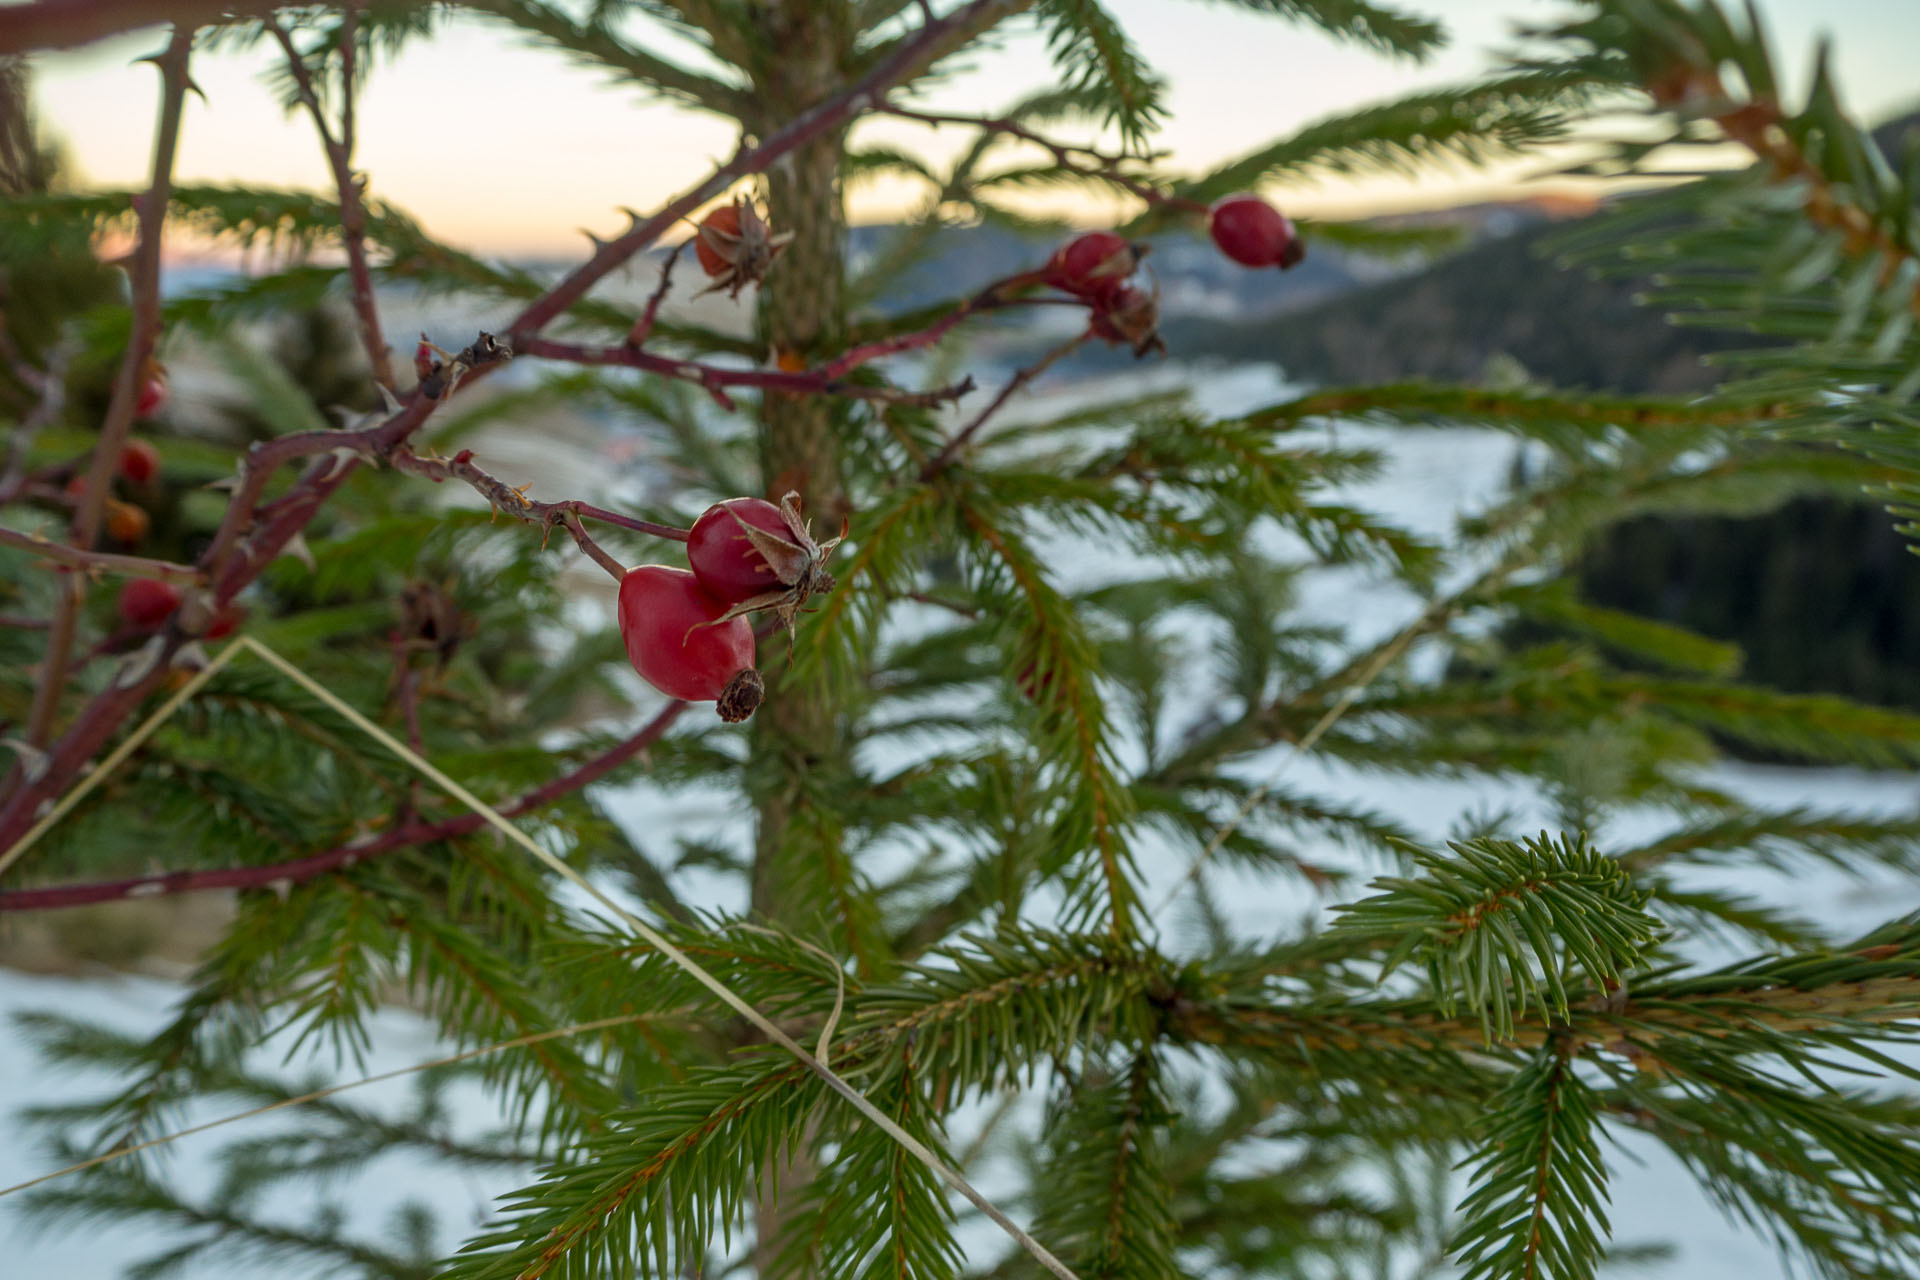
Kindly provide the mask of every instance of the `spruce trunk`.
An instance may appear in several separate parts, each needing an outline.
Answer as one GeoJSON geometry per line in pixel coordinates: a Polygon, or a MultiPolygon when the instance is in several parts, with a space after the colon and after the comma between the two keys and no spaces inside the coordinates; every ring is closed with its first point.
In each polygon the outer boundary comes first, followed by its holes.
{"type": "MultiPolygon", "coordinates": [[[[790,680],[789,639],[783,634],[763,645],[761,667],[769,683],[769,699],[754,720],[751,779],[757,824],[751,907],[757,916],[807,929],[813,907],[789,891],[797,859],[839,858],[837,821],[807,804],[809,774],[841,749],[836,698],[826,682],[790,680]]],[[[844,327],[843,290],[845,213],[840,182],[845,135],[836,129],[806,146],[767,174],[767,198],[775,228],[793,232],[792,241],[760,290],[758,326],[759,345],[777,359],[792,354],[810,363],[837,350],[844,327]]],[[[817,530],[836,530],[849,507],[841,475],[837,428],[841,405],[831,397],[765,395],[759,434],[762,475],[769,500],[796,490],[817,530]]],[[[841,0],[798,0],[766,11],[763,48],[776,51],[758,84],[767,116],[754,124],[763,136],[836,90],[846,44],[841,0]]],[[[755,1272],[768,1276],[786,1244],[784,1226],[812,1178],[814,1163],[803,1147],[756,1205],[755,1272]]]]}

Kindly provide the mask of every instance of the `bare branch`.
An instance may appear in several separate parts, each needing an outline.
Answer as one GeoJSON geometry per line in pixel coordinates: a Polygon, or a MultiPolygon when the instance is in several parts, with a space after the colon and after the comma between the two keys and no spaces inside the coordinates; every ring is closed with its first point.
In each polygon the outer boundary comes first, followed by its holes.
{"type": "Polygon", "coordinates": [[[347,257],[352,301],[361,337],[376,382],[392,391],[395,387],[390,350],[384,338],[367,257],[364,182],[353,173],[354,127],[354,82],[358,9],[352,5],[345,7],[339,39],[342,106],[338,134],[329,126],[304,56],[299,52],[285,28],[271,15],[264,23],[282,48],[295,83],[297,95],[313,121],[332,172],[338,196],[343,247],[347,257]]]}
{"type": "Polygon", "coordinates": [[[85,550],[38,536],[0,527],[0,545],[22,549],[44,559],[102,573],[139,577],[161,578],[198,583],[204,581],[204,575],[195,567],[156,559],[85,550]]]}
{"type": "MultiPolygon", "coordinates": [[[[189,26],[177,26],[166,50],[156,60],[162,79],[161,104],[155,139],[151,184],[138,205],[139,237],[130,268],[133,314],[128,345],[117,377],[74,520],[71,539],[75,546],[90,549],[98,535],[109,484],[132,424],[135,408],[161,326],[159,291],[161,233],[172,184],[172,173],[185,94],[190,84],[187,68],[194,33],[189,26]]],[[[84,580],[73,576],[58,599],[49,635],[45,665],[29,714],[25,736],[36,747],[47,741],[64,690],[75,626],[84,592],[84,580]]]]}

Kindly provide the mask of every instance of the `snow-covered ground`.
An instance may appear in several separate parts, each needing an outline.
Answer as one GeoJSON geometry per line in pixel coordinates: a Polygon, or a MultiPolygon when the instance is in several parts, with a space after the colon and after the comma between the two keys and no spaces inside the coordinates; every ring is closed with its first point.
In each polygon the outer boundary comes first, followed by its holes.
{"type": "MultiPolygon", "coordinates": [[[[1766,1242],[1726,1223],[1673,1160],[1652,1143],[1631,1137],[1615,1151],[1612,1220],[1620,1242],[1671,1241],[1677,1254],[1641,1272],[1667,1280],[1784,1280],[1789,1269],[1766,1242]]],[[[1379,445],[1393,459],[1386,474],[1348,495],[1440,536],[1456,513],[1485,501],[1501,485],[1517,442],[1488,432],[1437,430],[1383,432],[1347,427],[1340,441],[1379,445]]],[[[438,1211],[445,1248],[473,1225],[491,1197],[519,1182],[511,1172],[451,1173],[412,1157],[388,1155],[339,1185],[350,1234],[377,1239],[399,1201],[420,1199],[438,1211]]],[[[1507,808],[1529,822],[1541,814],[1537,798],[1522,788],[1479,783],[1383,781],[1309,757],[1289,765],[1288,782],[1363,802],[1436,839],[1467,814],[1507,808]]],[[[72,1280],[111,1280],[127,1264],[159,1250],[169,1236],[138,1226],[108,1225],[31,1236],[24,1230],[14,1201],[0,1200],[0,1276],[44,1276],[72,1280]]],[[[1807,916],[1864,928],[1920,907],[1920,884],[1887,876],[1849,877],[1825,868],[1788,875],[1740,869],[1736,876],[1742,892],[1807,916]]],[[[1884,815],[1913,812],[1920,787],[1913,775],[1729,765],[1712,781],[1771,805],[1798,804],[1884,815]]],[[[17,1011],[50,1009],[134,1032],[161,1024],[179,988],[150,979],[52,979],[0,972],[0,1020],[17,1011]]],[[[1304,607],[1342,622],[1360,642],[1390,633],[1418,608],[1404,592],[1358,588],[1348,574],[1310,577],[1304,588],[1304,607]]],[[[48,1071],[17,1032],[0,1030],[0,1105],[9,1107],[71,1099],[105,1089],[109,1081],[48,1071]]],[[[1220,371],[1167,370],[1154,377],[1191,377],[1214,412],[1233,413],[1279,398],[1287,391],[1271,369],[1250,368],[1220,371]]],[[[1218,871],[1218,898],[1251,931],[1268,932],[1303,906],[1296,889],[1218,871]]],[[[641,790],[614,798],[615,813],[656,841],[663,823],[713,831],[740,821],[730,807],[718,801],[703,811],[681,798],[671,812],[641,790]]],[[[444,1053],[424,1021],[392,1010],[378,1017],[365,1072],[377,1072],[444,1053]]],[[[286,1121],[277,1115],[181,1142],[168,1157],[173,1174],[190,1194],[212,1185],[211,1151],[238,1133],[272,1132],[286,1121]]],[[[29,1142],[0,1142],[0,1187],[44,1172],[50,1159],[29,1142]]],[[[1184,870],[1184,859],[1147,851],[1148,902],[1157,902],[1184,870]]],[[[209,1260],[178,1273],[186,1280],[236,1280],[261,1274],[255,1265],[209,1260]]],[[[477,1092],[455,1096],[459,1127],[477,1134],[497,1120],[477,1092]]],[[[403,1081],[374,1086],[352,1097],[362,1104],[403,1110],[411,1088],[403,1081]]],[[[290,1224],[309,1221],[312,1204],[286,1196],[267,1203],[290,1224]]],[[[1285,757],[1280,751],[1249,763],[1248,777],[1267,778],[1285,757]]],[[[735,906],[690,880],[690,897],[735,906]]],[[[279,1061],[279,1048],[265,1047],[262,1065],[279,1061]]],[[[287,1068],[292,1075],[311,1069],[304,1059],[287,1068]]],[[[1178,931],[1178,911],[1163,926],[1178,931]]]]}

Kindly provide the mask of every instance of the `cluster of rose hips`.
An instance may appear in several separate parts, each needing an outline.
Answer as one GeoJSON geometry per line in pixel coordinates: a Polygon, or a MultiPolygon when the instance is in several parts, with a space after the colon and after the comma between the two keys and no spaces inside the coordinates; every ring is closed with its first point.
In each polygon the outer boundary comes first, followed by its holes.
{"type": "MultiPolygon", "coordinates": [[[[161,578],[129,580],[122,588],[115,604],[121,621],[133,633],[156,631],[181,608],[184,596],[174,584],[161,578]]],[[[161,473],[161,455],[151,443],[135,437],[124,444],[117,463],[116,476],[138,492],[151,492],[161,473]]],[[[104,528],[116,542],[131,546],[142,541],[151,529],[151,520],[144,508],[109,495],[106,500],[104,528]]],[[[170,390],[166,369],[156,360],[148,359],[134,411],[135,419],[149,419],[165,408],[170,390]]],[[[220,639],[238,626],[242,611],[231,605],[218,612],[202,634],[208,639],[220,639]]],[[[68,492],[77,498],[84,487],[84,475],[76,475],[68,484],[68,492]]]]}
{"type": "Polygon", "coordinates": [[[689,701],[715,701],[721,719],[735,723],[749,717],[764,698],[764,682],[755,668],[756,637],[748,616],[769,610],[792,632],[795,616],[809,597],[832,590],[835,581],[824,566],[842,538],[816,543],[800,513],[798,494],[789,492],[778,505],[758,498],[735,497],[709,507],[691,527],[686,541],[689,570],[661,565],[641,565],[626,571],[619,589],[618,622],[628,656],[639,676],[665,695],[689,701]]]}
{"type": "MultiPolygon", "coordinates": [[[[1039,275],[1043,281],[1085,303],[1090,310],[1089,332],[1109,342],[1131,346],[1137,358],[1163,346],[1157,334],[1158,294],[1135,280],[1148,245],[1129,241],[1111,230],[1081,234],[1056,252],[1039,275]]],[[[1302,261],[1306,253],[1290,221],[1263,199],[1245,193],[1219,200],[1209,211],[1209,235],[1226,256],[1246,267],[1287,269],[1302,261]]]]}
{"type": "MultiPolygon", "coordinates": [[[[139,506],[110,495],[105,500],[103,524],[106,533],[117,543],[130,546],[141,542],[150,530],[151,522],[147,512],[139,506]]],[[[148,490],[160,472],[160,456],[152,444],[133,438],[123,447],[117,463],[117,475],[137,490],[148,490]]],[[[134,411],[136,419],[150,418],[164,408],[168,397],[168,384],[165,370],[156,360],[148,359],[134,411]]],[[[70,478],[65,488],[69,496],[78,502],[85,490],[85,472],[82,468],[70,478]]]]}

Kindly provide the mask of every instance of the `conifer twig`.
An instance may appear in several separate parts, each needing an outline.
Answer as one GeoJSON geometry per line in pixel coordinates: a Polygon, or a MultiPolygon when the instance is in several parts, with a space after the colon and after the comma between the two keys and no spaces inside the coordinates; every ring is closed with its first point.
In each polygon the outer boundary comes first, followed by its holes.
{"type": "Polygon", "coordinates": [[[658,1017],[654,1012],[623,1014],[520,1036],[303,1093],[135,1143],[117,1146],[109,1151],[1,1189],[0,1198],[131,1155],[215,1129],[277,1111],[313,1103],[350,1090],[557,1039],[575,1036],[658,1017]]]}
{"type": "Polygon", "coordinates": [[[1165,911],[1254,810],[1279,785],[1294,762],[1308,754],[1383,673],[1416,640],[1444,624],[1469,600],[1502,582],[1533,559],[1533,553],[1522,546],[1463,588],[1433,600],[1421,613],[1367,656],[1358,658],[1314,684],[1308,692],[1338,688],[1339,695],[1268,778],[1247,795],[1235,813],[1216,830],[1155,909],[1155,917],[1165,911]]]}
{"type": "Polygon", "coordinates": [[[1060,143],[1009,118],[928,112],[906,108],[888,101],[877,109],[886,114],[934,126],[953,124],[1011,137],[1046,150],[1059,168],[1076,175],[1102,180],[1150,205],[1205,215],[1209,212],[1208,203],[1174,195],[1125,172],[1123,165],[1132,157],[1105,153],[1091,147],[1060,143]]]}

